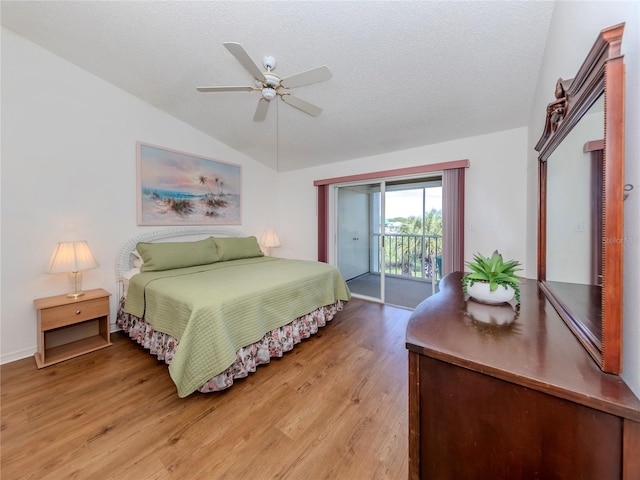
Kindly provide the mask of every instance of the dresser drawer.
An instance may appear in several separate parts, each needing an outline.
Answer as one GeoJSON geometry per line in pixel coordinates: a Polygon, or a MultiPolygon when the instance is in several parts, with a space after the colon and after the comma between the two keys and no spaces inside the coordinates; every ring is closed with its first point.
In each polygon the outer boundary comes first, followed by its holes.
{"type": "Polygon", "coordinates": [[[41,327],[42,330],[48,330],[109,315],[109,298],[101,298],[72,303],[72,304],[58,306],[44,309],[40,311],[41,327]]]}

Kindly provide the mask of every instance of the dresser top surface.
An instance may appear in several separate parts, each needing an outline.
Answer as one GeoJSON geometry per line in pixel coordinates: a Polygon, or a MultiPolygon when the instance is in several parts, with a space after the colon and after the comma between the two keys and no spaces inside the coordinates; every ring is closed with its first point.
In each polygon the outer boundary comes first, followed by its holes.
{"type": "Polygon", "coordinates": [[[513,305],[494,306],[481,304],[467,298],[462,291],[460,271],[446,276],[441,282],[439,293],[423,301],[414,311],[407,327],[406,346],[411,351],[579,403],[640,422],[640,401],[619,376],[604,373],[575,337],[540,290],[535,280],[523,280],[521,287],[521,304],[517,313],[513,305]],[[476,319],[492,317],[506,323],[501,326],[487,324],[476,319]]]}

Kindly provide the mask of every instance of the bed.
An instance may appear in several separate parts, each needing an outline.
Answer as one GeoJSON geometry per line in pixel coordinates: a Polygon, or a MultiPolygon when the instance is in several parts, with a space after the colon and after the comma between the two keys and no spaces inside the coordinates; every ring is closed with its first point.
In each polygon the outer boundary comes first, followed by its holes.
{"type": "Polygon", "coordinates": [[[236,229],[197,227],[185,227],[156,231],[133,237],[120,250],[115,264],[120,300],[116,320],[118,326],[153,355],[169,365],[169,373],[181,398],[196,392],[211,392],[223,390],[231,386],[235,379],[243,378],[274,357],[279,357],[326,325],[350,298],[350,292],[337,268],[321,262],[286,259],[264,256],[255,237],[248,237],[236,229]]]}

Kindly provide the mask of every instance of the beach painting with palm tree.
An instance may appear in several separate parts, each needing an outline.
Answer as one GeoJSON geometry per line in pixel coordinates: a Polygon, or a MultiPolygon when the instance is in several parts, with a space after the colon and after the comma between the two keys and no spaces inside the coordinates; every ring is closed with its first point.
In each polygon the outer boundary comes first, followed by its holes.
{"type": "Polygon", "coordinates": [[[138,142],[137,147],[137,215],[138,225],[234,225],[241,224],[241,166],[187,153],[138,142]]]}

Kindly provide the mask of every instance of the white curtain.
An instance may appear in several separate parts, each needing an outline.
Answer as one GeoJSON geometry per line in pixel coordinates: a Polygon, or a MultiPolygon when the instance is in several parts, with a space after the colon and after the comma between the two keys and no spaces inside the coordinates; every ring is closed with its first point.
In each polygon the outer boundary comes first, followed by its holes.
{"type": "Polygon", "coordinates": [[[443,237],[442,274],[443,276],[451,272],[464,270],[464,192],[465,168],[455,168],[451,169],[444,169],[443,174],[442,202],[443,216],[443,237]]]}

